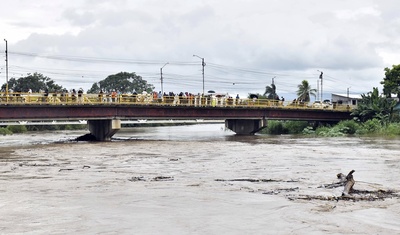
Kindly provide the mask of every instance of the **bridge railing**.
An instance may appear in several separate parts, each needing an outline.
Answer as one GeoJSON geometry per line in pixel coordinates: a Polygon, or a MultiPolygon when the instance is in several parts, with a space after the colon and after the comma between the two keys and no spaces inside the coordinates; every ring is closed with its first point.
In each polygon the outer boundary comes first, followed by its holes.
{"type": "Polygon", "coordinates": [[[323,105],[315,106],[310,103],[291,101],[283,101],[267,99],[250,99],[246,98],[242,99],[220,97],[204,96],[203,97],[197,96],[164,96],[160,98],[152,94],[139,94],[135,95],[129,94],[123,94],[114,96],[106,94],[86,94],[56,93],[23,93],[15,92],[9,93],[2,92],[0,95],[0,105],[10,104],[15,105],[32,105],[36,104],[47,105],[105,105],[147,105],[170,106],[183,106],[206,107],[234,107],[239,108],[247,107],[260,108],[269,107],[291,109],[330,109],[340,111],[348,111],[356,107],[354,106],[336,104],[330,105],[327,104],[323,105]]]}

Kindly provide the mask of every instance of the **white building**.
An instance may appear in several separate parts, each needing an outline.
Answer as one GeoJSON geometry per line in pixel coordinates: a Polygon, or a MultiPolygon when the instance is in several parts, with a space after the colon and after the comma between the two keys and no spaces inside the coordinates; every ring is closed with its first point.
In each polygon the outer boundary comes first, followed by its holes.
{"type": "Polygon", "coordinates": [[[339,105],[344,105],[355,106],[359,103],[357,102],[362,99],[361,95],[355,94],[336,94],[332,93],[332,103],[335,103],[339,105]]]}

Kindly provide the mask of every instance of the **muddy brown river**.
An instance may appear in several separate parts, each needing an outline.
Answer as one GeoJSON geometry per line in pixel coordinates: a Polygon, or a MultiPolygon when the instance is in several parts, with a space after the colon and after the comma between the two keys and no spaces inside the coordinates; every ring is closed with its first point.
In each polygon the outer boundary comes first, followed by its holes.
{"type": "Polygon", "coordinates": [[[205,124],[188,126],[124,129],[115,135],[113,141],[100,143],[70,141],[87,131],[43,132],[0,136],[0,234],[241,234],[400,234],[400,138],[347,137],[343,138],[311,138],[286,135],[278,136],[236,136],[218,124],[205,124]],[[342,197],[343,186],[329,187],[338,182],[337,173],[345,174],[354,169],[355,192],[348,197],[342,197]]]}

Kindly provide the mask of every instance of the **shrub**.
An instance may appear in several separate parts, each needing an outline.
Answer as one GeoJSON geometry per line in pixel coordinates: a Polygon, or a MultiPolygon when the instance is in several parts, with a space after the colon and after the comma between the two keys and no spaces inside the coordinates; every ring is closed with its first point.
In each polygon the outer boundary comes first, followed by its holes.
{"type": "Polygon", "coordinates": [[[282,134],[286,134],[287,132],[284,127],[282,121],[269,121],[266,130],[267,134],[273,134],[277,135],[282,134]]]}
{"type": "Polygon", "coordinates": [[[9,135],[14,134],[7,128],[2,127],[1,129],[0,127],[0,135],[9,135]]]}
{"type": "Polygon", "coordinates": [[[346,120],[344,121],[340,121],[335,127],[339,128],[342,133],[347,134],[355,134],[358,129],[360,128],[360,124],[354,120],[346,120]]]}
{"type": "Polygon", "coordinates": [[[303,129],[302,134],[307,135],[313,135],[315,134],[315,130],[310,126],[307,126],[307,127],[303,129]]]}
{"type": "Polygon", "coordinates": [[[386,128],[385,128],[383,132],[384,132],[385,135],[392,135],[390,136],[400,135],[400,123],[391,123],[389,124],[388,124],[386,128]]]}
{"type": "Polygon", "coordinates": [[[315,131],[315,134],[319,136],[324,136],[325,134],[323,133],[328,132],[329,132],[331,128],[327,126],[320,126],[322,127],[318,127],[315,131]]]}
{"type": "Polygon", "coordinates": [[[27,132],[27,127],[23,125],[10,125],[12,126],[7,126],[7,129],[11,131],[13,133],[23,133],[27,132]]]}
{"type": "Polygon", "coordinates": [[[369,134],[376,133],[380,132],[382,128],[382,126],[381,122],[377,119],[372,119],[365,122],[361,125],[361,131],[356,132],[359,134],[360,132],[363,133],[369,134]]]}
{"type": "Polygon", "coordinates": [[[80,124],[78,125],[67,125],[61,126],[61,129],[64,130],[79,130],[86,129],[86,125],[84,124],[80,124]]]}
{"type": "Polygon", "coordinates": [[[284,123],[284,127],[288,132],[290,134],[299,134],[303,133],[303,130],[309,126],[309,123],[306,121],[287,121],[284,123]]]}
{"type": "MultiPolygon", "coordinates": [[[[323,128],[318,128],[317,135],[327,137],[341,137],[346,135],[343,131],[343,129],[335,127],[330,128],[328,127],[321,127],[323,128]]],[[[346,130],[347,130],[347,128],[343,128],[346,130]]]]}

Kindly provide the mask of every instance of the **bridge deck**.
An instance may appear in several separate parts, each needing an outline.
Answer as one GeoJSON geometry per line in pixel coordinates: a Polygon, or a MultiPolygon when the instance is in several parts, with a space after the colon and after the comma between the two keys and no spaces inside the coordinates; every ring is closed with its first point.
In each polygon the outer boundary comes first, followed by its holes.
{"type": "Polygon", "coordinates": [[[96,95],[85,95],[80,98],[68,96],[61,96],[57,94],[45,96],[42,94],[16,94],[1,97],[0,110],[0,120],[5,121],[22,120],[85,120],[108,119],[196,119],[214,120],[217,119],[223,120],[230,119],[268,119],[291,120],[328,121],[338,121],[351,118],[350,113],[350,107],[346,106],[337,106],[315,107],[303,103],[283,102],[273,100],[253,99],[234,99],[204,98],[188,97],[190,98],[165,97],[162,99],[157,99],[148,95],[144,96],[120,96],[114,99],[99,97],[96,95]]]}

